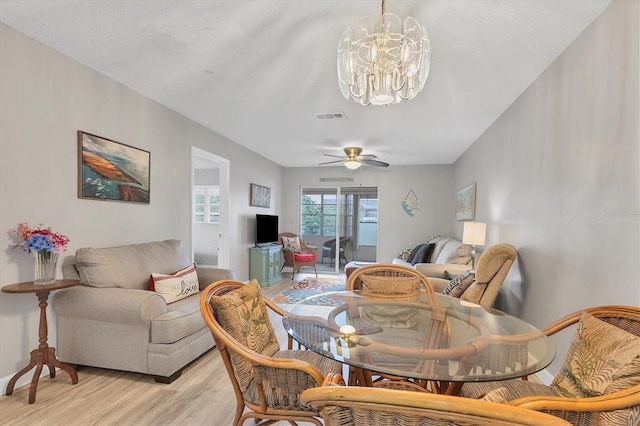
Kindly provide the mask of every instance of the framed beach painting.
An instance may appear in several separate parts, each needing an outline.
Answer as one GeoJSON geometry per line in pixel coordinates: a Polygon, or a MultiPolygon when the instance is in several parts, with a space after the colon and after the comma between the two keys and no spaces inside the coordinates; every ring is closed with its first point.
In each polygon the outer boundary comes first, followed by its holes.
{"type": "Polygon", "coordinates": [[[119,201],[148,204],[150,203],[150,152],[82,131],[78,131],[78,197],[84,199],[119,201]]]}
{"type": "Polygon", "coordinates": [[[473,183],[457,191],[456,204],[456,216],[457,220],[474,220],[475,216],[476,192],[476,183],[473,183]]]}
{"type": "Polygon", "coordinates": [[[252,183],[250,186],[250,206],[270,208],[270,199],[271,189],[267,187],[262,186],[252,183]]]}

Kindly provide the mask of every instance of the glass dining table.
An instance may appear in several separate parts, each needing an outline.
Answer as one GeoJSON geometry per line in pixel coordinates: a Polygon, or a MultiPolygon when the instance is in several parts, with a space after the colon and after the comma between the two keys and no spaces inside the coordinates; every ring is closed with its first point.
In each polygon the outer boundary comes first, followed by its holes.
{"type": "Polygon", "coordinates": [[[505,380],[530,375],[549,366],[555,355],[555,349],[550,339],[534,326],[518,318],[495,309],[489,309],[441,294],[419,293],[411,297],[389,298],[366,296],[358,291],[342,291],[315,295],[289,306],[283,320],[284,329],[300,344],[308,349],[351,366],[349,383],[371,387],[375,379],[383,377],[409,380],[437,393],[458,395],[464,382],[505,380]]]}

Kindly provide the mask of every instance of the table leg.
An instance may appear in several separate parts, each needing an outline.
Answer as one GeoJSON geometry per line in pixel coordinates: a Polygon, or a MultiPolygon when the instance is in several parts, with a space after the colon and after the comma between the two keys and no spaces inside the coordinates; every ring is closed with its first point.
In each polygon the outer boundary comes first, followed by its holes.
{"type": "Polygon", "coordinates": [[[16,383],[18,379],[29,371],[34,367],[36,368],[30,384],[29,399],[30,404],[35,402],[37,385],[42,371],[43,365],[48,365],[50,379],[55,377],[55,367],[59,368],[66,372],[70,377],[73,384],[78,384],[78,379],[77,372],[72,367],[57,360],[55,353],[55,348],[49,347],[47,343],[48,337],[48,333],[46,313],[47,302],[49,291],[36,292],[40,303],[39,342],[39,347],[31,351],[30,356],[30,363],[12,377],[7,386],[6,395],[12,395],[16,383]]]}

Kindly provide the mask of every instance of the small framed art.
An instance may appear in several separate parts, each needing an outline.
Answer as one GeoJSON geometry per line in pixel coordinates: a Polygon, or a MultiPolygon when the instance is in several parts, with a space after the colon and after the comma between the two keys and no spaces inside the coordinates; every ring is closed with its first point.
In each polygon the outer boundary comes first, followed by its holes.
{"type": "Polygon", "coordinates": [[[119,201],[148,204],[150,203],[150,152],[82,131],[78,131],[78,197],[84,199],[119,201]]]}
{"type": "Polygon", "coordinates": [[[475,220],[476,188],[476,182],[464,187],[457,191],[456,204],[456,220],[475,220]]]}
{"type": "Polygon", "coordinates": [[[250,206],[269,208],[270,206],[270,199],[271,189],[267,187],[262,186],[252,183],[250,186],[250,206]]]}

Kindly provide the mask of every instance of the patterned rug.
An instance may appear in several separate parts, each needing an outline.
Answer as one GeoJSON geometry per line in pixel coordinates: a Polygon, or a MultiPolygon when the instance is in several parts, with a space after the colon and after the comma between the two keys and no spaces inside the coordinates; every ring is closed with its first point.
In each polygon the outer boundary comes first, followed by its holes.
{"type": "MultiPolygon", "coordinates": [[[[344,280],[335,278],[309,277],[295,284],[283,293],[275,297],[272,301],[282,304],[292,304],[303,300],[309,297],[325,293],[339,291],[344,291],[346,288],[344,280]]],[[[319,305],[324,306],[334,306],[340,302],[327,297],[317,297],[305,304],[319,305]]]]}

